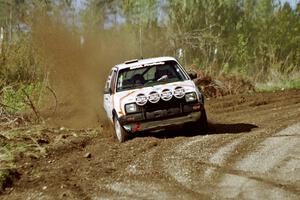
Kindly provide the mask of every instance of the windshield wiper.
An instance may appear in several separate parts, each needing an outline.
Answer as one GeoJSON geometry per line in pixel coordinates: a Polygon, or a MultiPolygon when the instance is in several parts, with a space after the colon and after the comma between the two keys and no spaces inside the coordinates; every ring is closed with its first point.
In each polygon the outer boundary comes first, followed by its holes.
{"type": "Polygon", "coordinates": [[[163,81],[168,79],[168,75],[164,75],[158,79],[157,80],[158,82],[163,81]]]}

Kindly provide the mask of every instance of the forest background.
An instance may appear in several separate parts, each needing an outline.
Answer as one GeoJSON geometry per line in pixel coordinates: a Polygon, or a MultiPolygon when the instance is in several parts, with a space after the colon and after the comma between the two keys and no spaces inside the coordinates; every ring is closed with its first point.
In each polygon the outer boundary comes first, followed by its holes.
{"type": "MultiPolygon", "coordinates": [[[[85,82],[84,85],[98,84],[97,89],[86,92],[101,93],[101,88],[109,69],[115,64],[134,58],[161,56],[167,55],[177,57],[183,65],[197,70],[206,76],[210,76],[216,79],[221,76],[237,76],[252,83],[257,90],[270,90],[294,88],[300,88],[300,2],[291,4],[285,1],[269,0],[120,0],[88,0],[84,1],[72,0],[0,0],[0,100],[2,113],[17,113],[27,109],[35,110],[38,119],[37,107],[46,102],[41,100],[42,92],[50,93],[59,101],[61,96],[77,82],[85,82]],[[99,81],[90,82],[89,79],[97,79],[98,76],[99,81]]],[[[75,86],[72,91],[90,89],[90,87],[75,86]]],[[[76,98],[77,92],[71,98],[76,98]]]]}

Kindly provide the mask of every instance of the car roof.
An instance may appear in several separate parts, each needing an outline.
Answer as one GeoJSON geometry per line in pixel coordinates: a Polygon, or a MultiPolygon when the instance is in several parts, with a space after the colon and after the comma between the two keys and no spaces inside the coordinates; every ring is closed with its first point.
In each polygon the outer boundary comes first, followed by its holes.
{"type": "Polygon", "coordinates": [[[175,58],[171,57],[156,57],[155,58],[151,58],[136,60],[138,59],[134,60],[131,60],[123,62],[125,63],[118,64],[113,68],[115,68],[119,70],[122,69],[124,69],[140,65],[154,63],[159,62],[170,61],[174,61],[178,62],[177,61],[175,58]]]}

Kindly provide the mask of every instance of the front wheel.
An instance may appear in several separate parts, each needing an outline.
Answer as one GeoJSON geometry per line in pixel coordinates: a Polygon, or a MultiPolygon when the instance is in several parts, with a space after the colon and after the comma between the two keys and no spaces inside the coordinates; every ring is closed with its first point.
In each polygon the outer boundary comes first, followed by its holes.
{"type": "Polygon", "coordinates": [[[199,134],[199,132],[202,133],[206,133],[208,129],[208,125],[206,112],[205,109],[202,109],[203,110],[199,111],[200,113],[200,117],[197,121],[193,122],[188,122],[190,123],[185,124],[184,129],[187,130],[188,130],[189,134],[193,136],[199,134]]]}
{"type": "Polygon", "coordinates": [[[200,130],[206,132],[208,130],[208,126],[207,117],[205,109],[204,109],[200,111],[201,113],[200,119],[198,120],[197,125],[200,130]]]}
{"type": "Polygon", "coordinates": [[[119,121],[115,115],[114,120],[114,127],[116,135],[117,138],[120,143],[121,141],[121,143],[126,141],[128,138],[128,132],[126,132],[124,128],[123,128],[119,122],[119,121]]]}

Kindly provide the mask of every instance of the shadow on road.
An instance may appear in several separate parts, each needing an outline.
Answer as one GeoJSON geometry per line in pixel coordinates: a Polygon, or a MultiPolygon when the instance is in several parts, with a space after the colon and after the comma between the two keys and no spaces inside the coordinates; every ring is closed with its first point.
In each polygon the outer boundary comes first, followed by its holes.
{"type": "Polygon", "coordinates": [[[175,130],[162,131],[154,132],[147,132],[135,134],[134,137],[151,137],[162,138],[166,138],[185,137],[191,137],[199,135],[218,134],[223,134],[227,133],[232,134],[244,133],[251,132],[253,128],[258,128],[258,126],[252,124],[242,123],[227,124],[215,123],[209,123],[208,126],[208,130],[206,131],[190,131],[186,130],[183,128],[179,128],[175,130]]]}
{"type": "Polygon", "coordinates": [[[251,124],[243,123],[227,124],[213,123],[209,123],[208,135],[209,134],[215,134],[232,133],[238,133],[251,132],[252,129],[257,128],[258,128],[258,126],[251,124]]]}

